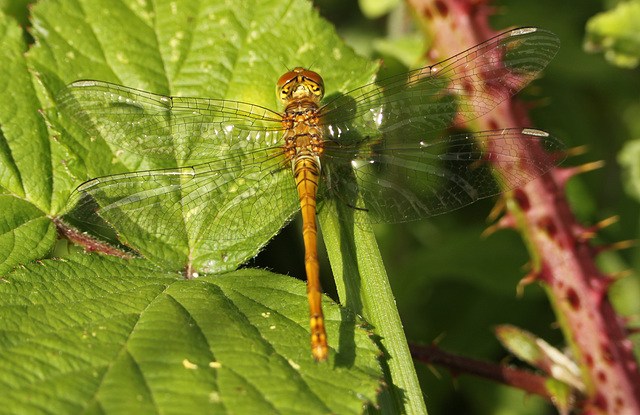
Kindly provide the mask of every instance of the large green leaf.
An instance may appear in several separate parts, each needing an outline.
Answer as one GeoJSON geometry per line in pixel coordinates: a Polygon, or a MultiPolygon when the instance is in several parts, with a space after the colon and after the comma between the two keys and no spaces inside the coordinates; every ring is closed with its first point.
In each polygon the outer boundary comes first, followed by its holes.
{"type": "Polygon", "coordinates": [[[46,215],[56,208],[53,193],[54,174],[51,162],[51,150],[44,120],[38,112],[40,106],[23,55],[26,49],[22,31],[17,23],[0,12],[0,71],[1,75],[0,80],[0,116],[0,186],[6,195],[0,197],[0,208],[2,220],[0,226],[0,276],[19,264],[27,263],[43,256],[52,248],[55,241],[55,229],[46,215]]]}
{"type": "Polygon", "coordinates": [[[327,330],[335,348],[331,353],[329,364],[317,364],[309,351],[308,317],[304,284],[291,278],[256,270],[243,270],[219,276],[183,281],[178,274],[161,271],[143,260],[128,261],[111,257],[76,255],[63,260],[48,260],[11,273],[0,287],[0,382],[3,391],[0,398],[3,413],[225,413],[361,413],[364,403],[374,400],[380,375],[375,356],[378,352],[364,330],[354,330],[360,323],[355,315],[325,300],[327,330]]]}
{"type": "MultiPolygon", "coordinates": [[[[10,274],[2,288],[2,361],[3,403],[8,412],[65,413],[87,411],[139,413],[148,412],[270,412],[303,413],[313,412],[360,413],[366,401],[374,401],[381,375],[376,356],[378,352],[353,314],[324,300],[331,353],[328,365],[316,364],[309,350],[308,306],[303,283],[264,272],[248,271],[183,281],[175,271],[187,265],[203,265],[192,258],[226,258],[215,270],[231,269],[256,252],[285,223],[284,219],[271,225],[271,232],[236,248],[237,241],[194,253],[182,250],[194,241],[183,241],[183,245],[132,237],[122,230],[124,241],[145,243],[145,256],[166,266],[164,272],[143,260],[126,261],[112,258],[70,257],[63,262],[49,261],[10,274]]],[[[88,133],[55,110],[57,92],[67,83],[79,78],[95,78],[174,95],[190,95],[255,102],[277,109],[273,84],[287,65],[312,65],[319,70],[318,57],[331,57],[332,66],[349,56],[350,63],[324,73],[331,92],[369,81],[376,67],[354,57],[306,2],[259,2],[242,10],[218,3],[168,2],[142,6],[137,2],[67,2],[43,1],[32,10],[35,37],[38,43],[28,51],[26,62],[42,88],[34,93],[31,84],[15,83],[15,88],[31,89],[33,111],[42,127],[33,139],[51,148],[43,162],[48,174],[3,163],[5,170],[54,180],[56,193],[44,192],[52,201],[44,213],[18,198],[6,196],[7,229],[24,230],[39,246],[2,244],[7,261],[4,273],[16,264],[42,257],[55,238],[50,218],[68,210],[62,203],[77,185],[91,177],[148,168],[176,166],[176,161],[145,159],[125,153],[88,133]],[[302,22],[309,33],[316,31],[321,43],[312,45],[293,35],[293,26],[302,22]],[[56,142],[48,142],[47,129],[35,108],[42,107],[56,142]],[[34,232],[26,226],[44,225],[46,237],[33,238],[34,232]],[[287,30],[272,32],[273,22],[282,19],[287,30]],[[338,77],[345,70],[353,76],[353,84],[338,77]],[[16,252],[29,254],[16,258],[16,252]]],[[[26,186],[8,190],[28,201],[32,185],[26,186]]],[[[15,97],[30,95],[15,91],[15,97]]]]}
{"type": "MultiPolygon", "coordinates": [[[[193,96],[240,101],[280,110],[275,93],[275,82],[286,69],[296,66],[311,66],[324,77],[328,95],[353,88],[371,80],[376,67],[353,54],[334,33],[332,27],[320,19],[309,3],[299,1],[287,2],[273,0],[227,4],[217,1],[192,2],[178,1],[143,4],[135,1],[109,1],[43,2],[33,9],[34,35],[39,43],[29,54],[30,64],[53,99],[65,84],[78,79],[98,79],[163,94],[178,96],[193,96]]],[[[108,218],[118,229],[122,238],[149,259],[170,269],[181,269],[186,266],[211,272],[231,270],[254,255],[278,231],[297,209],[296,204],[281,202],[292,198],[272,198],[278,192],[295,192],[292,179],[283,171],[258,186],[245,189],[240,182],[229,182],[222,187],[216,180],[217,192],[208,193],[206,199],[194,206],[187,205],[164,223],[159,223],[157,211],[143,208],[127,217],[108,218]],[[241,230],[233,225],[235,217],[251,217],[255,222],[251,230],[241,230]],[[247,197],[243,205],[231,205],[233,192],[247,197]],[[220,220],[221,212],[231,208],[235,209],[231,219],[220,220]],[[204,231],[217,238],[202,237],[204,231]],[[157,226],[168,230],[158,233],[157,226]],[[167,237],[149,237],[164,233],[167,237]],[[270,214],[260,215],[268,209],[270,214]]],[[[98,138],[105,131],[99,129],[93,140],[74,123],[50,110],[47,114],[69,156],[67,163],[70,172],[81,182],[97,176],[144,169],[177,167],[176,159],[142,158],[109,146],[98,138]]],[[[150,192],[160,193],[159,188],[175,187],[181,179],[175,176],[158,183],[154,189],[147,189],[151,182],[143,180],[131,185],[150,192]]],[[[246,176],[245,185],[253,180],[252,176],[246,176]]],[[[177,202],[168,197],[165,205],[177,202]]]]}
{"type": "Polygon", "coordinates": [[[0,108],[0,123],[4,137],[1,147],[0,184],[5,189],[15,195],[29,200],[42,210],[49,211],[52,192],[52,182],[50,152],[44,121],[37,111],[40,106],[36,97],[30,76],[26,69],[26,62],[23,55],[26,50],[26,45],[22,37],[22,32],[16,22],[0,13],[0,34],[2,44],[0,62],[0,70],[3,75],[0,81],[0,98],[4,104],[0,108]]]}

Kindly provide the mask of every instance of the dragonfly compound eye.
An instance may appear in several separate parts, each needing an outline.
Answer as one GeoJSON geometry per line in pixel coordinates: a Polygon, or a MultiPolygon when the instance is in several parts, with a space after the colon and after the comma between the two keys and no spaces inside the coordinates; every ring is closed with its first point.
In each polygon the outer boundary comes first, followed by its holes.
{"type": "Polygon", "coordinates": [[[292,71],[288,72],[281,76],[277,83],[277,94],[279,99],[286,104],[291,98],[300,98],[301,95],[311,96],[317,101],[321,100],[324,94],[324,84],[322,78],[315,72],[307,70],[301,67],[295,67],[292,71]]]}

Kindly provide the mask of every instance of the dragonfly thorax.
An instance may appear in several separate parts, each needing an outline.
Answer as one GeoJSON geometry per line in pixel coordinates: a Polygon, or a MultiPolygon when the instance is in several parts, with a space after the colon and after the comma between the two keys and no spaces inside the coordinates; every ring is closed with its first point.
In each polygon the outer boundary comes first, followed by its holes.
{"type": "Polygon", "coordinates": [[[291,161],[296,171],[295,163],[302,158],[309,159],[304,164],[308,166],[311,163],[316,165],[319,173],[320,165],[319,157],[323,151],[323,131],[319,124],[320,119],[318,115],[318,105],[316,101],[307,97],[299,99],[291,99],[287,104],[283,116],[282,121],[284,132],[283,138],[284,144],[284,152],[287,158],[291,161]]]}
{"type": "Polygon", "coordinates": [[[307,70],[301,67],[297,67],[281,76],[277,83],[277,95],[281,102],[287,106],[293,101],[297,100],[306,99],[311,100],[317,104],[322,98],[324,94],[324,84],[322,78],[315,72],[307,70]]]}

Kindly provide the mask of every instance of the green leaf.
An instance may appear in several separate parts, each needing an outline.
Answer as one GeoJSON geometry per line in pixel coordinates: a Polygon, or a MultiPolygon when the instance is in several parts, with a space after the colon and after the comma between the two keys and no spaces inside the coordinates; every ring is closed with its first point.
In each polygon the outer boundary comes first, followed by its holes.
{"type": "MultiPolygon", "coordinates": [[[[232,100],[256,104],[275,110],[281,109],[274,92],[276,81],[286,69],[298,66],[311,67],[323,76],[328,96],[354,88],[372,80],[377,66],[356,57],[306,2],[259,1],[230,4],[212,0],[195,4],[187,1],[162,2],[142,5],[132,0],[114,2],[110,1],[41,2],[33,10],[34,35],[39,43],[29,53],[30,65],[50,95],[54,98],[65,84],[78,79],[97,79],[162,94],[232,100]]],[[[198,205],[196,215],[191,207],[166,224],[172,233],[169,237],[149,237],[158,227],[157,211],[141,210],[135,219],[125,213],[137,227],[109,218],[125,241],[137,249],[147,258],[169,269],[183,269],[186,265],[210,272],[231,270],[257,253],[299,207],[281,202],[286,197],[267,199],[264,195],[278,194],[273,190],[288,177],[274,175],[274,180],[246,198],[242,205],[230,205],[229,196],[234,191],[243,194],[241,185],[230,182],[221,194],[198,205]],[[233,215],[255,217],[256,227],[239,236],[236,226],[218,220],[218,212],[224,211],[226,202],[237,212],[233,215]],[[197,228],[218,236],[211,244],[198,232],[184,232],[184,218],[198,222],[197,228]],[[260,215],[263,209],[271,209],[272,215],[260,215]]],[[[177,160],[139,157],[103,142],[98,133],[95,140],[65,117],[59,117],[51,110],[46,112],[48,120],[59,133],[58,138],[69,154],[66,165],[77,180],[76,184],[98,176],[154,168],[177,167],[177,160]]],[[[168,197],[163,203],[168,207],[173,201],[168,197]]],[[[158,186],[176,186],[177,181],[158,186]]],[[[291,185],[281,192],[295,190],[291,185]]],[[[149,186],[148,182],[135,186],[149,186]]]]}
{"type": "Polygon", "coordinates": [[[3,213],[0,222],[0,275],[4,275],[18,264],[25,264],[40,258],[49,252],[56,240],[56,230],[50,219],[34,206],[28,202],[9,195],[0,195],[0,209],[3,213]]]}
{"type": "MultiPolygon", "coordinates": [[[[173,389],[165,379],[176,379],[186,395],[198,389],[198,383],[190,384],[195,376],[224,376],[225,383],[216,390],[206,384],[206,404],[219,403],[238,412],[313,412],[356,413],[362,410],[364,402],[374,400],[380,374],[375,348],[350,312],[325,303],[330,348],[340,346],[337,354],[330,356],[330,365],[314,364],[309,348],[308,309],[303,284],[269,275],[253,285],[243,272],[169,283],[152,299],[131,294],[144,308],[132,312],[135,328],[128,324],[119,336],[128,338],[126,348],[108,361],[102,381],[105,391],[94,392],[92,405],[127,412],[142,411],[164,403],[183,412],[189,409],[172,394],[162,401],[146,384],[150,378],[162,378],[159,388],[173,389]],[[206,321],[216,328],[203,335],[205,352],[176,353],[187,339],[196,344],[202,339],[185,330],[188,319],[206,321]],[[140,333],[149,343],[136,343],[138,329],[159,311],[165,324],[168,310],[170,315],[176,321],[166,329],[154,328],[153,334],[140,333]],[[219,374],[208,347],[227,360],[219,374]],[[265,388],[277,392],[282,401],[265,395],[265,388]],[[292,284],[296,287],[294,298],[287,300],[292,284]],[[168,365],[152,366],[154,362],[172,362],[168,365]],[[206,369],[191,376],[196,367],[206,369]],[[164,358],[167,353],[180,358],[164,358]]],[[[29,64],[54,106],[64,85],[79,79],[96,79],[173,96],[191,96],[240,101],[280,110],[274,91],[275,82],[288,67],[309,66],[323,75],[328,97],[371,81],[377,66],[353,55],[307,2],[257,1],[231,5],[216,1],[200,2],[176,1],[145,4],[135,1],[87,1],[40,1],[33,10],[33,33],[39,43],[28,54],[29,64]]],[[[154,262],[170,270],[181,270],[187,265],[216,272],[233,269],[253,255],[285,224],[287,218],[298,209],[297,205],[280,207],[280,212],[264,221],[259,214],[261,209],[277,209],[268,198],[260,199],[260,194],[277,194],[278,189],[268,183],[252,198],[256,203],[238,210],[237,215],[251,216],[264,230],[250,239],[233,234],[208,245],[195,235],[175,233],[173,239],[149,238],[145,228],[137,232],[134,220],[119,230],[122,238],[154,262]]],[[[177,160],[137,157],[104,140],[100,133],[85,131],[52,106],[44,111],[59,144],[66,151],[65,166],[76,179],[64,192],[95,176],[156,168],[179,167],[177,160]]],[[[205,224],[216,220],[216,211],[207,209],[218,201],[213,196],[195,212],[186,210],[181,218],[195,218],[205,224]]],[[[158,226],[157,215],[149,208],[142,225],[158,226]]],[[[139,273],[124,272],[129,282],[140,278],[139,273]]],[[[92,263],[85,265],[99,276],[105,275],[92,263]]],[[[219,228],[220,232],[251,232],[247,230],[219,228]]],[[[104,301],[121,301],[122,292],[104,301]]],[[[133,261],[136,266],[149,267],[149,263],[133,261]]],[[[68,381],[74,388],[88,389],[68,381]]],[[[103,374],[90,368],[87,372],[103,374]]]]}
{"type": "Polygon", "coordinates": [[[49,211],[52,194],[52,174],[49,143],[44,121],[38,112],[40,106],[34,90],[31,77],[27,70],[26,61],[23,55],[27,48],[22,36],[22,31],[15,22],[0,13],[0,41],[3,46],[0,52],[0,71],[3,75],[0,80],[0,99],[3,104],[0,108],[0,124],[4,138],[0,147],[0,185],[10,193],[30,201],[43,211],[49,211]]]}
{"type": "Polygon", "coordinates": [[[21,26],[25,27],[30,24],[28,20],[28,6],[34,2],[34,0],[0,0],[0,10],[6,14],[14,17],[18,22],[21,26]]]}
{"type": "Polygon", "coordinates": [[[353,313],[324,301],[328,332],[332,348],[328,364],[317,364],[309,351],[308,317],[304,284],[291,278],[256,270],[243,270],[219,276],[182,280],[179,275],[151,268],[146,260],[127,261],[103,256],[75,255],[63,261],[47,260],[10,274],[0,286],[0,368],[2,388],[0,403],[5,413],[72,413],[97,411],[104,413],[360,413],[365,403],[374,400],[380,375],[376,358],[377,350],[353,313]]]}
{"type": "Polygon", "coordinates": [[[17,265],[27,263],[43,256],[53,248],[55,241],[55,229],[50,220],[44,216],[56,208],[52,206],[54,175],[51,163],[51,153],[46,126],[42,117],[38,112],[40,105],[33,86],[33,81],[27,70],[26,61],[23,55],[27,48],[22,31],[17,23],[0,12],[0,71],[3,75],[0,79],[0,133],[0,186],[6,195],[0,196],[0,209],[3,219],[0,225],[0,275],[3,275],[17,265]]]}
{"type": "Polygon", "coordinates": [[[618,3],[616,7],[608,11],[596,15],[588,21],[585,41],[587,50],[594,51],[604,51],[605,57],[608,61],[615,65],[627,68],[637,67],[640,57],[640,40],[637,35],[640,28],[640,1],[633,0],[618,3]]]}
{"type": "Polygon", "coordinates": [[[553,379],[549,379],[546,383],[546,387],[552,397],[552,402],[561,415],[568,415],[574,407],[575,400],[574,391],[572,387],[563,382],[553,379]]]}
{"type": "Polygon", "coordinates": [[[381,361],[385,378],[394,380],[388,389],[384,390],[379,399],[381,412],[387,414],[399,413],[414,414],[426,413],[424,401],[395,301],[371,226],[353,222],[354,209],[342,203],[326,203],[327,208],[319,212],[322,228],[322,233],[330,260],[340,299],[345,306],[359,314],[363,315],[374,328],[380,346],[385,355],[381,361]]]}
{"type": "Polygon", "coordinates": [[[540,369],[552,377],[573,387],[578,390],[584,390],[584,384],[580,376],[580,370],[575,362],[570,358],[543,340],[526,331],[514,326],[508,325],[502,325],[497,327],[495,331],[499,341],[510,351],[520,359],[540,369]]]}

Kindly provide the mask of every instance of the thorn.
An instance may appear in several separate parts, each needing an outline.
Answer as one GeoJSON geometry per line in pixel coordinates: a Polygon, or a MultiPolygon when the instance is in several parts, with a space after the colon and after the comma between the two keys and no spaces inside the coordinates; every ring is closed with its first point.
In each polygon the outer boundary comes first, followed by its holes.
{"type": "Polygon", "coordinates": [[[443,340],[447,333],[443,332],[440,334],[433,340],[432,345],[432,346],[436,346],[443,340]]]}
{"type": "Polygon", "coordinates": [[[627,241],[622,241],[615,243],[612,245],[613,249],[618,250],[625,249],[636,246],[639,242],[636,240],[625,240],[627,241]]]}
{"type": "Polygon", "coordinates": [[[619,215],[614,215],[597,223],[592,227],[597,231],[601,230],[619,221],[620,217],[619,215]]]}
{"type": "Polygon", "coordinates": [[[605,245],[598,247],[597,248],[597,253],[600,253],[606,251],[610,251],[626,249],[633,247],[637,245],[637,240],[627,240],[623,241],[620,241],[609,245],[605,245]]]}
{"type": "Polygon", "coordinates": [[[498,227],[502,229],[516,229],[517,225],[515,217],[512,212],[509,211],[504,215],[501,217],[497,224],[498,227]]]}
{"type": "Polygon", "coordinates": [[[494,205],[489,214],[487,218],[487,222],[493,222],[496,220],[505,212],[506,208],[506,203],[504,197],[500,197],[494,205]]]}
{"type": "Polygon", "coordinates": [[[581,155],[587,153],[589,149],[589,145],[580,145],[582,146],[577,146],[569,149],[567,152],[567,156],[569,157],[573,157],[581,155]]]}
{"type": "MultiPolygon", "coordinates": [[[[503,229],[516,229],[516,222],[514,217],[511,212],[507,211],[498,221],[498,222],[487,227],[481,234],[481,238],[486,238],[488,237],[497,231],[503,229]]],[[[496,219],[492,216],[498,216],[493,214],[497,207],[497,204],[489,215],[488,220],[491,218],[491,220],[496,219]]],[[[505,204],[502,204],[499,209],[504,211],[505,204]]]]}
{"type": "Polygon", "coordinates": [[[496,232],[503,228],[503,227],[498,224],[493,224],[488,227],[482,232],[480,236],[483,240],[487,238],[496,232]]]}
{"type": "Polygon", "coordinates": [[[526,286],[531,284],[539,280],[539,273],[535,271],[530,271],[525,277],[521,279],[517,285],[516,290],[517,297],[520,298],[523,296],[524,289],[526,286]]]}
{"type": "Polygon", "coordinates": [[[640,326],[635,325],[631,327],[631,324],[637,323],[638,319],[638,315],[630,315],[626,316],[619,316],[617,320],[618,320],[621,326],[623,326],[626,331],[628,336],[640,333],[640,326]]]}
{"type": "Polygon", "coordinates": [[[563,168],[554,169],[554,176],[559,183],[564,186],[569,179],[578,174],[584,173],[601,168],[605,165],[605,161],[600,160],[573,167],[563,168]]]}
{"type": "Polygon", "coordinates": [[[528,273],[534,272],[533,271],[532,260],[528,261],[519,268],[524,272],[528,271],[528,273]]]}
{"type": "Polygon", "coordinates": [[[452,382],[454,389],[454,390],[458,391],[459,390],[459,386],[458,377],[459,377],[458,373],[451,372],[452,382]]]}
{"type": "Polygon", "coordinates": [[[621,250],[626,249],[633,247],[637,245],[637,240],[626,240],[615,243],[597,246],[592,248],[595,255],[598,255],[604,252],[621,250]]]}
{"type": "Polygon", "coordinates": [[[588,240],[594,238],[597,234],[597,232],[615,223],[619,220],[619,215],[614,215],[597,223],[594,225],[586,227],[579,225],[574,225],[575,232],[573,232],[576,238],[583,240],[588,240]]]}
{"type": "Polygon", "coordinates": [[[634,274],[634,270],[632,269],[627,269],[622,271],[610,274],[608,276],[611,280],[616,281],[634,274]]]}
{"type": "Polygon", "coordinates": [[[501,359],[499,364],[506,367],[514,361],[513,356],[512,356],[508,354],[501,359]]]}
{"type": "Polygon", "coordinates": [[[604,167],[606,161],[602,160],[597,160],[599,161],[589,162],[591,163],[586,163],[580,166],[574,167],[578,173],[584,173],[604,167]]]}
{"type": "Polygon", "coordinates": [[[640,327],[627,327],[626,330],[629,336],[631,335],[635,335],[640,333],[640,327]]]}
{"type": "Polygon", "coordinates": [[[442,379],[442,375],[437,370],[435,366],[430,364],[428,364],[427,367],[438,380],[441,381],[442,379]]]}

